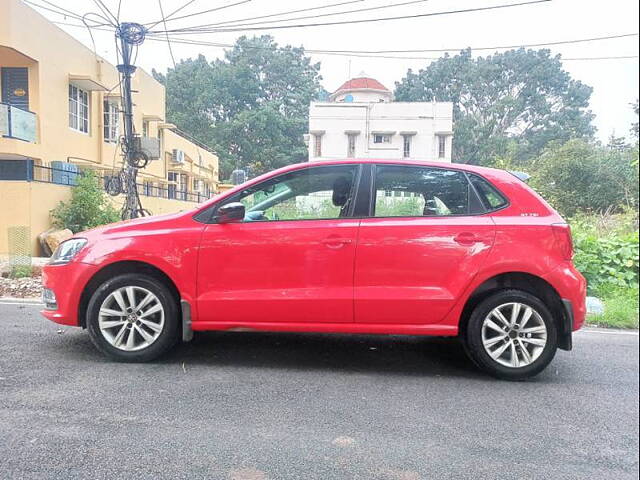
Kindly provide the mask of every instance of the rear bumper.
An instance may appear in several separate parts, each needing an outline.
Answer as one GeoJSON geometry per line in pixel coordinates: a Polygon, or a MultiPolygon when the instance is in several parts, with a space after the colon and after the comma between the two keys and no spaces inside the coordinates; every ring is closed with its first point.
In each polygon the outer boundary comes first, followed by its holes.
{"type": "Polygon", "coordinates": [[[565,262],[544,277],[558,292],[562,300],[566,312],[567,330],[571,331],[575,331],[581,328],[584,324],[586,316],[586,294],[587,284],[586,280],[581,273],[577,271],[571,262],[565,262]]]}
{"type": "Polygon", "coordinates": [[[58,324],[73,326],[79,326],[81,323],[78,317],[78,308],[82,292],[90,279],[97,270],[98,266],[77,262],[73,262],[63,265],[47,265],[43,268],[42,277],[43,286],[53,291],[56,298],[56,304],[55,308],[42,310],[41,312],[44,317],[58,324]]]}

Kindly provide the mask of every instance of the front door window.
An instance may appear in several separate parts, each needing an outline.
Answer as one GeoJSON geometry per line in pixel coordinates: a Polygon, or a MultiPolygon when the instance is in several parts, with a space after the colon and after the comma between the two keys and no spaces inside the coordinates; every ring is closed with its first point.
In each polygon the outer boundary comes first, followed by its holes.
{"type": "Polygon", "coordinates": [[[316,219],[335,219],[348,216],[350,207],[353,199],[357,167],[356,165],[309,168],[291,172],[266,181],[248,188],[239,194],[229,199],[226,203],[239,201],[245,205],[246,212],[245,221],[311,220],[316,219]]]}

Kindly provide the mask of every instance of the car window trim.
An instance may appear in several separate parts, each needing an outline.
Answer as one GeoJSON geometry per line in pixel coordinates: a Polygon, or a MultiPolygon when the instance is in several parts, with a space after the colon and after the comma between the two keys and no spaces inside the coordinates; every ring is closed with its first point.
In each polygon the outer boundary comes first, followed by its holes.
{"type": "MultiPolygon", "coordinates": [[[[459,169],[428,165],[414,165],[385,163],[377,163],[372,165],[372,178],[371,193],[369,209],[369,218],[378,219],[430,219],[439,218],[439,219],[455,217],[475,217],[494,212],[485,211],[480,213],[476,213],[454,214],[438,216],[413,215],[391,216],[375,216],[375,206],[377,191],[377,171],[378,167],[384,167],[388,166],[412,168],[434,169],[454,171],[462,173],[468,185],[468,188],[473,186],[467,175],[467,172],[459,169]]],[[[479,203],[484,206],[484,204],[474,188],[468,192],[473,193],[479,203]]],[[[467,200],[467,208],[469,211],[469,197],[467,200]]],[[[506,200],[507,197],[499,191],[506,200]]]]}
{"type": "Polygon", "coordinates": [[[473,189],[479,201],[485,206],[485,210],[484,214],[494,213],[505,209],[511,206],[511,202],[508,196],[503,193],[494,183],[485,178],[485,177],[474,172],[465,172],[469,183],[473,189]],[[470,178],[473,176],[475,176],[489,184],[505,201],[505,204],[497,208],[491,208],[491,205],[487,206],[484,201],[482,196],[473,183],[470,178]]]}
{"type": "MultiPolygon", "coordinates": [[[[345,168],[350,167],[355,169],[354,181],[352,187],[352,193],[349,207],[347,211],[347,215],[343,217],[329,218],[290,219],[270,220],[247,222],[239,222],[242,223],[253,223],[258,224],[266,222],[301,221],[313,221],[349,219],[353,219],[353,212],[355,203],[354,199],[357,198],[363,164],[359,163],[349,163],[343,164],[317,165],[295,169],[267,179],[259,183],[253,185],[250,187],[256,187],[266,182],[276,180],[283,176],[302,171],[329,168],[345,168]]],[[[233,195],[222,200],[223,203],[216,203],[204,212],[211,212],[203,215],[202,211],[194,217],[198,221],[208,224],[218,224],[215,220],[216,212],[222,205],[236,201],[246,189],[243,189],[233,195]],[[199,219],[202,214],[206,219],[199,219]]]]}

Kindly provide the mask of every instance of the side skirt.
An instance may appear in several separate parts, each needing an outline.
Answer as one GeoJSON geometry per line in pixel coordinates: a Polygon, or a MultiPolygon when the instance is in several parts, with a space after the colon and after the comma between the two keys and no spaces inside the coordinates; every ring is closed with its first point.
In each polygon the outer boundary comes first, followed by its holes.
{"type": "MultiPolygon", "coordinates": [[[[194,331],[222,330],[227,331],[251,331],[294,332],[333,333],[374,334],[445,336],[457,336],[459,327],[448,325],[392,324],[331,323],[308,323],[298,322],[294,323],[274,322],[253,322],[249,323],[229,322],[194,322],[191,326],[194,331]]],[[[183,329],[186,322],[183,321],[183,329]]]]}

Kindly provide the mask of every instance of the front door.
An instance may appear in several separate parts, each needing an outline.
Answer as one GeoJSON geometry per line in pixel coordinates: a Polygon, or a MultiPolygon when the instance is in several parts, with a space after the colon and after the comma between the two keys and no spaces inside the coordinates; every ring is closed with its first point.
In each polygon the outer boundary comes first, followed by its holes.
{"type": "Polygon", "coordinates": [[[199,256],[198,280],[198,321],[239,326],[255,322],[280,323],[340,323],[353,321],[353,271],[358,225],[358,221],[351,218],[352,203],[359,166],[355,165],[309,167],[280,175],[253,186],[225,200],[222,204],[241,201],[246,207],[245,219],[242,223],[210,224],[204,229],[199,256]]]}
{"type": "Polygon", "coordinates": [[[453,169],[391,165],[375,167],[375,204],[371,218],[363,219],[360,227],[355,270],[355,321],[361,323],[434,324],[442,320],[471,281],[487,257],[495,235],[494,223],[489,216],[473,214],[475,210],[473,192],[464,173],[453,169]]]}

